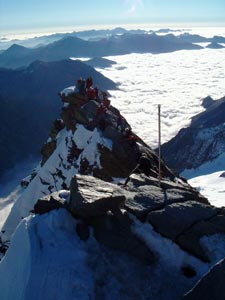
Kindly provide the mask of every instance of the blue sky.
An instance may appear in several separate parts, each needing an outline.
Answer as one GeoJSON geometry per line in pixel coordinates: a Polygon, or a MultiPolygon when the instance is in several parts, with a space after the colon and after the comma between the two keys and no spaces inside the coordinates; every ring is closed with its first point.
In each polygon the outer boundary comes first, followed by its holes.
{"type": "Polygon", "coordinates": [[[74,31],[79,26],[89,26],[93,28],[102,25],[144,24],[171,23],[182,23],[188,26],[193,23],[215,24],[220,25],[225,24],[225,0],[145,0],[90,0],[80,1],[72,0],[0,0],[0,35],[7,32],[20,31],[22,32],[36,30],[36,31],[45,29],[74,27],[74,31]]]}

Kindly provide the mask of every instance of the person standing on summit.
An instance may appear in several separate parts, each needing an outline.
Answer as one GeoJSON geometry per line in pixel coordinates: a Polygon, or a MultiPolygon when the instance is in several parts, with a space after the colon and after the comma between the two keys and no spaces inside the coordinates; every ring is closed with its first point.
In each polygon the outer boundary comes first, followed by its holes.
{"type": "Polygon", "coordinates": [[[130,176],[134,173],[140,174],[141,173],[145,174],[148,178],[150,176],[151,172],[151,162],[149,158],[148,158],[146,153],[142,153],[141,157],[139,158],[138,163],[134,169],[131,172],[125,182],[123,186],[125,187],[129,181],[130,180],[130,176]]]}

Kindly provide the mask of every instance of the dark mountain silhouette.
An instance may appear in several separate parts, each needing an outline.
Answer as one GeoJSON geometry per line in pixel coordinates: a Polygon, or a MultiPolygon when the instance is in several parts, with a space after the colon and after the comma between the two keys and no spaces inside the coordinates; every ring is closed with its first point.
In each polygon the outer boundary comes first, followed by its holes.
{"type": "Polygon", "coordinates": [[[0,117],[1,121],[0,134],[0,155],[1,159],[0,172],[0,177],[6,169],[11,167],[16,163],[25,159],[30,155],[39,155],[40,151],[39,145],[45,140],[48,134],[48,129],[51,122],[58,115],[61,103],[57,93],[67,86],[75,85],[76,79],[80,77],[86,78],[92,76],[95,84],[101,85],[103,89],[113,89],[116,87],[113,82],[94,70],[93,68],[79,61],[64,60],[64,61],[53,62],[49,63],[37,61],[33,63],[25,69],[17,70],[0,69],[0,117]]]}
{"type": "Polygon", "coordinates": [[[66,37],[77,37],[86,40],[95,40],[95,41],[114,35],[120,35],[128,32],[138,34],[145,33],[148,31],[139,29],[131,30],[127,30],[123,28],[119,27],[113,29],[95,30],[90,30],[80,31],[76,32],[76,31],[64,33],[57,33],[49,35],[45,35],[37,37],[30,38],[22,40],[14,39],[15,40],[0,39],[0,49],[5,49],[9,48],[12,44],[19,44],[19,45],[32,48],[37,47],[43,46],[49,44],[66,37]]]}
{"type": "Polygon", "coordinates": [[[29,65],[32,62],[36,60],[51,61],[66,59],[70,57],[86,57],[90,58],[106,56],[121,55],[131,53],[161,53],[187,49],[201,49],[202,47],[185,42],[180,41],[177,37],[170,38],[167,36],[158,36],[155,34],[132,34],[128,33],[121,35],[117,35],[97,41],[87,41],[74,37],[69,36],[46,46],[34,49],[30,49],[20,46],[17,52],[15,44],[5,51],[0,56],[0,67],[11,68],[16,68],[29,65]]]}
{"type": "Polygon", "coordinates": [[[192,121],[189,127],[181,129],[175,137],[168,142],[162,145],[162,155],[169,165],[176,171],[181,172],[187,169],[194,169],[200,166],[207,161],[211,161],[216,158],[225,151],[225,135],[224,131],[225,127],[225,96],[217,101],[213,101],[208,97],[203,100],[204,107],[208,108],[201,113],[192,118],[192,121]]]}
{"type": "Polygon", "coordinates": [[[94,58],[83,62],[86,63],[88,65],[89,65],[95,68],[106,68],[110,67],[115,64],[116,64],[116,62],[111,60],[99,57],[95,57],[97,58],[94,58]]]}
{"type": "Polygon", "coordinates": [[[206,46],[206,48],[216,49],[220,49],[225,47],[224,46],[215,42],[213,42],[206,46]]]}

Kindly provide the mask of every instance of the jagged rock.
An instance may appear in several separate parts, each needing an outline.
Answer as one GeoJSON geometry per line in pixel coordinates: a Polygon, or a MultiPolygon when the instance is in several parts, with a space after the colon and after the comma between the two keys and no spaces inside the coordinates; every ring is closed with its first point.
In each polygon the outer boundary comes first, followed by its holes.
{"type": "Polygon", "coordinates": [[[127,214],[120,213],[119,215],[114,214],[110,214],[96,218],[92,221],[92,225],[94,228],[94,233],[95,237],[99,242],[105,246],[118,250],[123,251],[137,258],[141,261],[146,264],[153,263],[156,261],[156,257],[148,247],[132,233],[130,226],[131,226],[131,221],[127,214]]]}
{"type": "Polygon", "coordinates": [[[225,259],[223,259],[219,262],[209,270],[199,282],[195,285],[193,289],[186,294],[184,295],[183,300],[197,300],[201,299],[208,300],[224,300],[225,290],[225,284],[224,286],[225,278],[225,259]]]}
{"type": "Polygon", "coordinates": [[[109,211],[113,211],[118,210],[120,206],[124,203],[125,199],[123,192],[120,188],[115,185],[108,183],[90,176],[75,175],[71,181],[70,187],[71,197],[70,202],[69,209],[74,215],[78,215],[84,217],[98,216],[105,215],[109,211]]]}
{"type": "Polygon", "coordinates": [[[125,177],[129,174],[130,170],[129,164],[121,158],[115,155],[115,153],[107,148],[101,145],[99,145],[98,149],[101,154],[100,159],[100,161],[102,168],[97,170],[94,170],[93,175],[101,179],[105,180],[105,178],[109,178],[108,179],[107,181],[112,181],[112,177],[121,178],[125,177]]]}
{"type": "Polygon", "coordinates": [[[89,100],[86,96],[80,95],[82,94],[72,92],[72,93],[67,94],[67,95],[63,93],[61,94],[60,95],[61,98],[63,102],[66,102],[72,105],[78,107],[76,108],[80,108],[83,105],[87,103],[89,100]]]}
{"type": "Polygon", "coordinates": [[[103,133],[104,137],[109,138],[113,140],[121,140],[123,137],[121,133],[117,130],[115,126],[114,127],[110,125],[106,126],[106,127],[103,133]]]}
{"type": "Polygon", "coordinates": [[[157,209],[161,209],[165,204],[165,200],[164,195],[161,189],[157,187],[152,186],[144,191],[136,192],[132,199],[130,196],[127,201],[125,203],[125,208],[132,213],[139,219],[142,221],[146,221],[146,217],[149,212],[157,209]]]}
{"type": "Polygon", "coordinates": [[[53,123],[52,127],[50,131],[50,134],[49,135],[51,139],[56,139],[58,132],[64,128],[65,126],[65,125],[62,119],[56,119],[53,123]]]}
{"type": "Polygon", "coordinates": [[[131,191],[125,204],[126,209],[134,214],[138,218],[143,222],[146,218],[148,213],[152,211],[159,210],[172,203],[184,202],[193,199],[197,201],[202,203],[209,204],[207,200],[203,197],[195,190],[192,189],[189,185],[184,182],[180,183],[177,183],[165,180],[161,182],[161,187],[159,187],[159,183],[157,179],[153,177],[147,177],[144,175],[139,174],[134,174],[130,176],[127,190],[131,191]],[[167,189],[162,188],[166,185],[167,189]]]}
{"type": "Polygon", "coordinates": [[[211,98],[213,97],[208,96],[206,97],[201,100],[202,102],[202,106],[206,109],[210,107],[214,102],[215,101],[211,98]]]}
{"type": "Polygon", "coordinates": [[[84,105],[83,104],[82,110],[85,114],[88,119],[92,119],[96,118],[96,112],[99,105],[98,101],[92,100],[90,101],[84,105]]]}
{"type": "Polygon", "coordinates": [[[190,228],[192,226],[198,222],[211,218],[218,214],[218,209],[212,206],[201,203],[194,201],[187,201],[180,203],[175,203],[168,205],[163,209],[158,211],[150,212],[148,215],[148,221],[153,225],[155,229],[163,235],[170,238],[174,240],[180,235],[190,228]]]}
{"type": "Polygon", "coordinates": [[[225,172],[221,173],[219,177],[221,177],[225,178],[225,172]]]}
{"type": "Polygon", "coordinates": [[[44,164],[52,154],[56,148],[56,140],[52,140],[44,144],[41,150],[42,158],[41,165],[45,165],[44,164]]]}
{"type": "Polygon", "coordinates": [[[62,193],[63,192],[55,192],[51,194],[43,197],[39,199],[38,200],[34,206],[33,210],[31,211],[35,214],[43,214],[55,209],[62,208],[67,208],[67,204],[65,199],[61,197],[62,193]]]}
{"type": "Polygon", "coordinates": [[[80,109],[78,105],[75,105],[71,104],[67,106],[62,108],[61,116],[64,122],[67,129],[70,130],[70,129],[74,131],[75,127],[75,124],[78,123],[82,124],[87,125],[89,122],[84,112],[80,109]]]}

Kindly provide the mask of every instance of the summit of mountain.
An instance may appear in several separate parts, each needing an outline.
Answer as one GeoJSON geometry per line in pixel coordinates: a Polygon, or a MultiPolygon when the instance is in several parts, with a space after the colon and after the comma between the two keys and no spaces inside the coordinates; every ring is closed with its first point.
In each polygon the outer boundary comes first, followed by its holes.
{"type": "Polygon", "coordinates": [[[26,68],[16,70],[0,69],[0,111],[1,123],[0,138],[2,142],[0,146],[0,156],[2,157],[0,167],[0,177],[8,169],[13,167],[16,163],[20,162],[30,156],[39,156],[40,148],[41,141],[47,137],[49,128],[51,123],[59,113],[61,105],[57,93],[65,86],[75,85],[77,80],[81,75],[84,79],[92,75],[95,79],[95,82],[104,89],[115,89],[116,85],[111,81],[96,71],[96,70],[80,61],[67,60],[51,62],[35,61],[26,68]]]}
{"type": "MultiPolygon", "coordinates": [[[[29,176],[22,180],[20,193],[7,218],[1,232],[0,248],[2,259],[0,263],[0,297],[4,300],[27,300],[32,298],[35,290],[35,300],[41,300],[60,294],[62,299],[74,299],[78,295],[80,299],[128,299],[155,298],[159,293],[165,295],[164,300],[169,295],[175,300],[180,300],[183,294],[190,290],[209,268],[225,255],[223,244],[225,216],[224,210],[215,207],[183,178],[174,173],[152,148],[137,136],[119,110],[110,103],[107,93],[99,94],[89,86],[85,92],[82,88],[82,81],[79,81],[76,90],[70,87],[62,90],[60,94],[62,104],[60,117],[53,122],[48,138],[42,148],[42,160],[29,176]],[[111,286],[113,286],[113,296],[111,297],[111,286]],[[17,287],[16,291],[12,288],[13,284],[17,287]]],[[[40,68],[39,63],[35,63],[31,68],[40,68]]]]}

